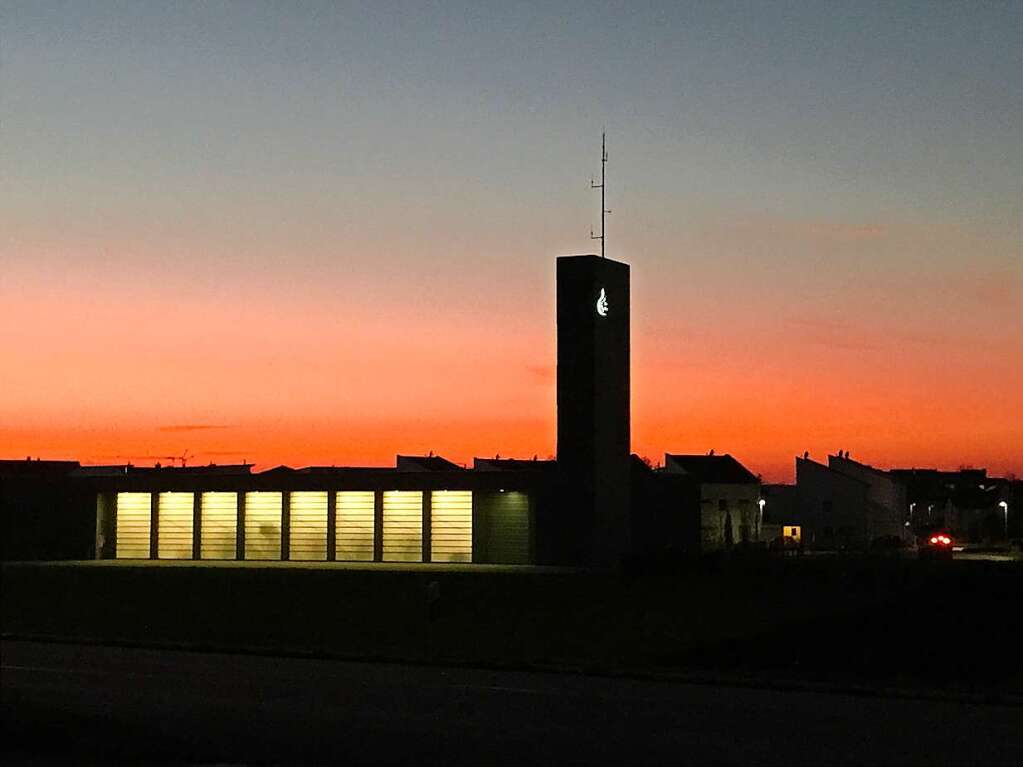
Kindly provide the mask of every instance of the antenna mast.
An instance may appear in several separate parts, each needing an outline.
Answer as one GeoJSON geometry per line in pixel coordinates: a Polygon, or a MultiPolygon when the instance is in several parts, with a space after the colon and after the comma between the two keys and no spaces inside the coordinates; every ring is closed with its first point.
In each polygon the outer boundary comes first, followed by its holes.
{"type": "Polygon", "coordinates": [[[595,236],[591,226],[591,240],[601,240],[601,258],[605,257],[605,215],[611,213],[611,209],[606,209],[605,196],[605,177],[606,165],[608,157],[606,149],[606,132],[602,132],[601,181],[599,185],[595,183],[591,176],[591,189],[601,189],[601,221],[600,234],[595,236]]]}

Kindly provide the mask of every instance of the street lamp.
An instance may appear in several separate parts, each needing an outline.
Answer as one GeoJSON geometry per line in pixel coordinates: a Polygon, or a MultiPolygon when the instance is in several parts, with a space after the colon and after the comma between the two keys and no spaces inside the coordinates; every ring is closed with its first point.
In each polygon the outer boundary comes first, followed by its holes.
{"type": "Polygon", "coordinates": [[[1008,541],[1008,503],[1005,501],[1000,501],[998,505],[1002,508],[1004,516],[1005,536],[1008,541]]]}

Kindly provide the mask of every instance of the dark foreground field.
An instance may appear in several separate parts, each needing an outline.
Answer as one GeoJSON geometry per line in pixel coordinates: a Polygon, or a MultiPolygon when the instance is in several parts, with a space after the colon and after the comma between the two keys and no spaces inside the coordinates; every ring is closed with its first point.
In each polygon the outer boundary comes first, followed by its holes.
{"type": "Polygon", "coordinates": [[[428,566],[389,570],[278,565],[273,567],[92,564],[4,564],[2,575],[2,629],[5,636],[192,649],[239,651],[348,659],[702,679],[743,683],[933,694],[1012,703],[1023,697],[1023,567],[1005,562],[918,563],[893,559],[862,560],[828,559],[711,562],[682,574],[637,576],[503,569],[469,571],[428,566]]]}
{"type": "Polygon", "coordinates": [[[0,711],[0,757],[5,765],[210,764],[463,764],[467,765],[520,764],[907,765],[1017,765],[1023,762],[1022,709],[988,704],[702,685],[618,677],[174,651],[102,646],[4,641],[0,711]]]}

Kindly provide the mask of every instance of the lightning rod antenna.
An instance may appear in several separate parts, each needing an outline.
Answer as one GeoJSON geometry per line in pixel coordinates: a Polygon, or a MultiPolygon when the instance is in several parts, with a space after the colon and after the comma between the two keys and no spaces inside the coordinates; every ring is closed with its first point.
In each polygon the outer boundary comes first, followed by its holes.
{"type": "Polygon", "coordinates": [[[600,235],[595,235],[591,229],[591,240],[600,240],[601,244],[601,258],[605,258],[605,220],[606,214],[610,214],[612,210],[606,209],[605,194],[606,165],[608,157],[606,149],[606,130],[602,134],[601,167],[601,181],[599,185],[594,182],[591,177],[591,189],[601,189],[601,218],[600,235]]]}

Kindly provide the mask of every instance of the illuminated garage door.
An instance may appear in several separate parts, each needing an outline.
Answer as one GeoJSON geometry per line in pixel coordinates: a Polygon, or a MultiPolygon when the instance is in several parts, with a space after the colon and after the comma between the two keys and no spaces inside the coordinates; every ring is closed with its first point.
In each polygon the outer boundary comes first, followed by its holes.
{"type": "Polygon", "coordinates": [[[529,498],[527,494],[522,492],[504,492],[487,496],[484,517],[486,521],[487,561],[493,563],[526,564],[530,563],[530,527],[529,498]]]}
{"type": "Polygon", "coordinates": [[[336,494],[336,551],[335,556],[337,560],[374,561],[374,529],[375,493],[371,491],[343,491],[336,494]]]}
{"type": "Polygon", "coordinates": [[[118,493],[116,504],[116,558],[150,558],[151,497],[149,493],[118,493]]]}
{"type": "Polygon", "coordinates": [[[279,560],[281,556],[282,493],[276,492],[253,491],[246,493],[245,520],[245,560],[279,560]]]}
{"type": "Polygon", "coordinates": [[[328,496],[326,491],[292,492],[290,496],[289,549],[289,559],[294,560],[326,560],[328,496]]]}
{"type": "Polygon", "coordinates": [[[192,559],[193,510],[193,494],[181,492],[165,492],[158,495],[158,559],[192,559]]]}
{"type": "Polygon", "coordinates": [[[201,498],[201,549],[200,554],[202,559],[235,559],[237,542],[237,492],[205,492],[201,498]]]}
{"type": "Polygon", "coordinates": [[[431,495],[431,561],[436,562],[472,562],[472,493],[468,491],[434,491],[431,495]]]}
{"type": "Polygon", "coordinates": [[[422,491],[385,491],[383,495],[383,536],[382,545],[384,561],[393,561],[416,562],[422,561],[422,491]]]}

